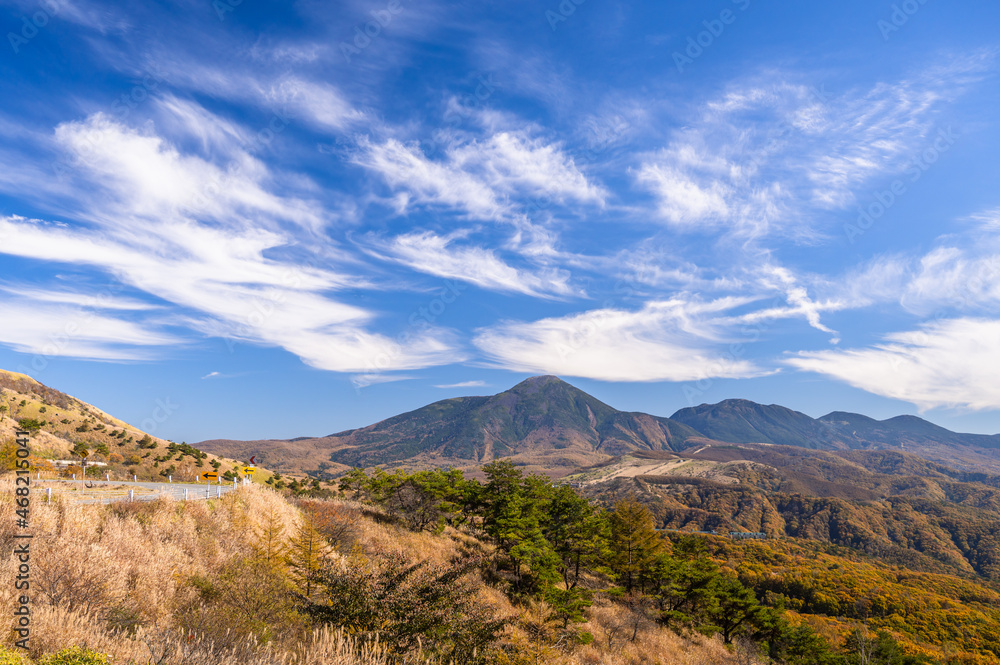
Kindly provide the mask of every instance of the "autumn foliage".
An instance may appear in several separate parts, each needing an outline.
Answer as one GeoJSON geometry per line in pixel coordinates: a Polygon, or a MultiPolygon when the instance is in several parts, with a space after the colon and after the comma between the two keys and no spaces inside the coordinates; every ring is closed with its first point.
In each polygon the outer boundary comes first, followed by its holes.
{"type": "MultiPolygon", "coordinates": [[[[830,546],[802,541],[736,542],[720,537],[658,532],[649,508],[627,498],[605,507],[581,497],[573,488],[523,473],[507,461],[486,465],[484,482],[451,471],[349,473],[336,491],[301,488],[299,495],[251,486],[212,501],[33,506],[32,635],[30,657],[35,663],[71,663],[58,654],[73,646],[114,663],[346,665],[446,664],[495,665],[538,663],[573,665],[776,663],[826,665],[996,662],[1000,635],[996,591],[974,580],[908,570],[830,546]]],[[[0,539],[9,554],[14,534],[12,486],[0,483],[0,539]]],[[[11,587],[0,587],[0,602],[11,604],[11,587]]],[[[10,577],[16,564],[8,553],[2,565],[10,577]]]]}

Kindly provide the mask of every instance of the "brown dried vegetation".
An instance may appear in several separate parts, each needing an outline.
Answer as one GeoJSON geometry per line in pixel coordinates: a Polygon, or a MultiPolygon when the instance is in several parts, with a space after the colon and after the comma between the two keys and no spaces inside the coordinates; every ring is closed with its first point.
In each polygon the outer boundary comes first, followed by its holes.
{"type": "MultiPolygon", "coordinates": [[[[469,561],[489,555],[490,548],[476,538],[449,528],[443,535],[406,530],[372,507],[348,501],[303,501],[295,506],[277,492],[252,486],[213,501],[129,503],[95,506],[35,503],[31,510],[32,659],[76,644],[107,654],[115,664],[202,665],[214,664],[381,665],[437,662],[431,636],[380,637],[373,626],[338,626],[316,622],[303,611],[303,598],[315,597],[317,577],[304,562],[320,559],[326,576],[347,585],[382,584],[390,602],[403,603],[430,589],[449,604],[434,606],[435,615],[457,631],[463,621],[500,629],[487,650],[472,646],[475,662],[588,664],[689,663],[693,665],[731,662],[731,656],[717,639],[686,640],[650,622],[632,622],[624,633],[621,606],[598,600],[579,629],[595,636],[589,645],[572,639],[547,617],[545,604],[515,608],[504,593],[485,584],[469,561]],[[413,573],[400,590],[387,590],[379,575],[413,568],[413,573]],[[450,605],[465,608],[466,614],[448,614],[450,605]]],[[[0,480],[0,543],[3,547],[2,573],[11,580],[17,565],[10,555],[15,529],[12,483],[0,480]]],[[[0,604],[13,607],[13,585],[0,585],[0,604]]]]}

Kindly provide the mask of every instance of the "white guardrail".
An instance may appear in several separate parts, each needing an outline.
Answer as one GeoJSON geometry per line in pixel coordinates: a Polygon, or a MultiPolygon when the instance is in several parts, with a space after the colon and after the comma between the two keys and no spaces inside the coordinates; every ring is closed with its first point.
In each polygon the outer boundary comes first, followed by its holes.
{"type": "Polygon", "coordinates": [[[48,504],[56,497],[76,503],[91,504],[106,504],[116,502],[151,501],[163,498],[169,498],[180,501],[219,498],[239,487],[238,483],[214,484],[176,484],[144,482],[110,481],[59,481],[40,479],[32,479],[32,494],[48,504]]]}

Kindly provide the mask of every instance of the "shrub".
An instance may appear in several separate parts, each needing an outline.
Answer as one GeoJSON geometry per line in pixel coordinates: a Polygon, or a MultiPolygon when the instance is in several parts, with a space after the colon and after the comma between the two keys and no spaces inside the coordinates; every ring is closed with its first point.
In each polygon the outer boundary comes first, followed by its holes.
{"type": "Polygon", "coordinates": [[[16,651],[0,645],[0,665],[28,665],[29,661],[26,660],[21,654],[16,651]]]}
{"type": "Polygon", "coordinates": [[[204,635],[220,645],[234,647],[251,637],[259,643],[268,643],[285,634],[295,634],[304,626],[303,617],[296,611],[295,590],[279,562],[256,556],[231,558],[216,575],[209,577],[193,576],[188,583],[197,591],[197,601],[181,613],[180,626],[188,632],[204,635]]]}
{"type": "Polygon", "coordinates": [[[18,446],[12,437],[3,441],[0,445],[0,471],[16,470],[17,454],[18,446]]]}
{"type": "Polygon", "coordinates": [[[43,657],[37,661],[39,665],[111,665],[111,660],[105,655],[86,649],[76,646],[74,646],[43,657]]]}
{"type": "Polygon", "coordinates": [[[377,635],[391,652],[402,655],[418,653],[437,656],[443,662],[451,661],[466,664],[487,662],[497,648],[506,619],[478,601],[476,584],[481,584],[472,573],[478,562],[473,559],[433,567],[426,561],[412,562],[399,552],[377,553],[373,560],[367,559],[356,549],[348,566],[329,566],[316,575],[326,597],[318,602],[305,601],[306,611],[318,622],[345,628],[349,632],[372,639],[377,635]]]}
{"type": "Polygon", "coordinates": [[[18,426],[22,429],[28,431],[33,434],[36,434],[41,429],[43,422],[30,418],[22,418],[18,420],[18,426]]]}
{"type": "MultiPolygon", "coordinates": [[[[113,608],[108,611],[105,617],[109,629],[114,632],[119,632],[134,636],[138,628],[145,623],[142,613],[135,609],[123,606],[113,608]]],[[[135,505],[133,504],[123,504],[126,505],[135,505]]]]}
{"type": "Polygon", "coordinates": [[[353,510],[339,503],[313,500],[305,500],[299,504],[308,516],[311,523],[322,536],[337,549],[346,552],[350,550],[360,529],[361,514],[359,510],[353,510]]]}

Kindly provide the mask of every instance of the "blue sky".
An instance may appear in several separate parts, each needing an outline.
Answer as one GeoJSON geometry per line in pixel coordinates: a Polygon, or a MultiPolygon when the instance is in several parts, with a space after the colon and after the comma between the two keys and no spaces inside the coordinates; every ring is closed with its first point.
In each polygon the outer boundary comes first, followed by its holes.
{"type": "Polygon", "coordinates": [[[777,3],[760,0],[656,3],[586,1],[448,3],[407,1],[274,3],[261,0],[119,3],[50,0],[0,3],[0,286],[0,367],[20,371],[174,440],[320,435],[366,424],[444,397],[498,392],[533,374],[555,373],[618,408],[668,415],[680,407],[740,396],[813,414],[849,409],[878,417],[914,412],[956,430],[1000,433],[1000,159],[997,4],[991,1],[777,3]]]}

